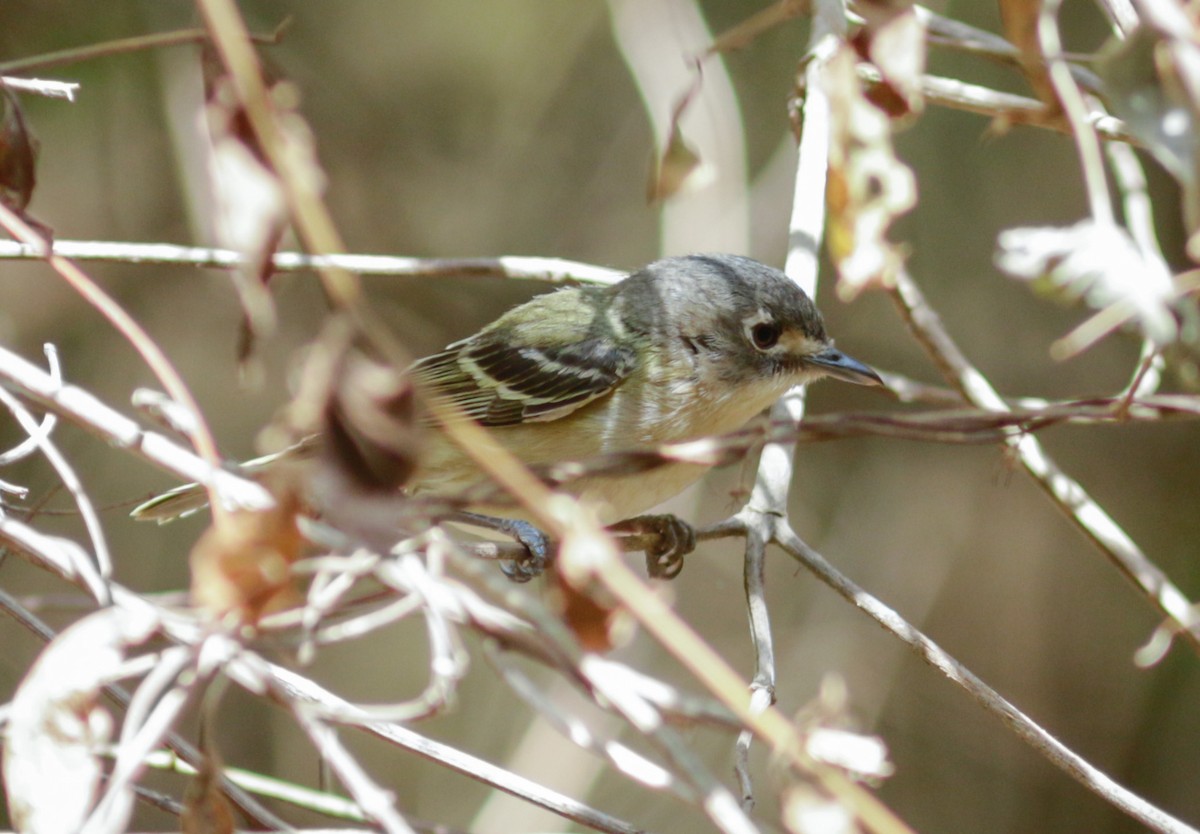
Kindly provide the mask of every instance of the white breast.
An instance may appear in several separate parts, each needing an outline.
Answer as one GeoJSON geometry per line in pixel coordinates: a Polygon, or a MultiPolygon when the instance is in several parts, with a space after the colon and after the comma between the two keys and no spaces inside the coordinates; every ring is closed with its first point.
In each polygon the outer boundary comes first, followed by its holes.
{"type": "MultiPolygon", "coordinates": [[[[622,390],[563,419],[547,423],[529,424],[493,429],[494,437],[529,463],[552,463],[593,458],[600,455],[645,448],[659,444],[722,434],[739,429],[785,392],[790,381],[778,378],[740,387],[736,395],[693,387],[688,395],[675,391],[661,391],[659,397],[637,397],[636,405],[621,401],[622,390]]],[[[564,489],[587,503],[604,524],[641,514],[671,498],[704,475],[709,467],[693,464],[667,464],[635,475],[584,478],[567,484],[564,489]]],[[[431,432],[419,474],[410,488],[413,493],[453,494],[478,482],[481,476],[473,462],[437,432],[431,432]]],[[[526,515],[513,507],[475,507],[481,513],[520,518],[526,515]]]]}

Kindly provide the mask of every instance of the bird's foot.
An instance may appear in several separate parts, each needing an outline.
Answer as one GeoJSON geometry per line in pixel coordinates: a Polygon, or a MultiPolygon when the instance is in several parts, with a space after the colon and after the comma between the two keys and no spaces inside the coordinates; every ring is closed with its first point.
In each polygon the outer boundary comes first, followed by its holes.
{"type": "Polygon", "coordinates": [[[524,559],[504,561],[500,566],[503,573],[512,581],[522,583],[542,574],[550,560],[551,544],[546,534],[529,522],[508,519],[502,530],[510,535],[526,548],[528,554],[524,559]]]}
{"type": "Polygon", "coordinates": [[[500,566],[501,571],[512,581],[520,583],[526,582],[542,574],[550,560],[551,542],[547,535],[531,523],[525,521],[465,512],[458,514],[459,519],[467,523],[506,534],[525,547],[527,554],[524,558],[503,561],[500,566]]]}
{"type": "Polygon", "coordinates": [[[634,517],[613,525],[611,529],[622,532],[640,533],[654,538],[645,548],[647,570],[650,577],[660,579],[674,579],[683,568],[684,557],[696,548],[696,533],[692,526],[676,516],[668,514],[653,514],[634,517]]]}

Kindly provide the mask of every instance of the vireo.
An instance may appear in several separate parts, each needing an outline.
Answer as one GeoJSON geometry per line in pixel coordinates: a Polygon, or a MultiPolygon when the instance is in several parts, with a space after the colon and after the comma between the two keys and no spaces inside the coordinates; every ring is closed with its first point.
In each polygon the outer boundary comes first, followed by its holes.
{"type": "MultiPolygon", "coordinates": [[[[481,331],[411,365],[410,371],[424,395],[443,397],[493,432],[495,438],[528,464],[553,463],[714,435],[740,428],[792,387],[826,376],[860,384],[882,385],[875,371],[834,348],[813,301],[780,271],[744,256],[713,254],[665,258],[648,265],[615,285],[573,287],[538,296],[506,313],[481,331]]],[[[565,488],[588,504],[606,524],[634,516],[674,496],[704,473],[706,466],[673,463],[630,477],[592,477],[569,483],[565,488]]],[[[430,431],[406,491],[410,494],[452,495],[480,481],[481,475],[468,457],[438,431],[430,431]]],[[[164,520],[200,505],[181,488],[136,508],[135,518],[164,520]]]]}

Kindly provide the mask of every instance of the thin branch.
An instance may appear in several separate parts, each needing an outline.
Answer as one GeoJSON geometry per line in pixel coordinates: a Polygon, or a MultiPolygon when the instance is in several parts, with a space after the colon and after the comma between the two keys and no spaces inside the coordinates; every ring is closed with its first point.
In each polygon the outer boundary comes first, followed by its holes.
{"type": "MultiPolygon", "coordinates": [[[[1129,536],[1088,494],[1080,484],[1066,475],[1046,453],[1037,438],[1027,435],[1007,441],[1016,452],[1023,466],[1059,508],[1141,592],[1144,597],[1165,617],[1173,621],[1195,650],[1200,651],[1200,629],[1190,614],[1190,601],[1145,554],[1129,536]]],[[[949,382],[970,402],[978,407],[1003,412],[1010,408],[981,373],[969,361],[952,339],[908,272],[901,272],[891,295],[910,328],[949,382]]]]}
{"type": "Polygon", "coordinates": [[[227,503],[250,509],[266,509],[274,506],[274,498],[259,484],[221,468],[215,468],[189,450],[163,435],[143,429],[140,425],[111,408],[83,389],[62,382],[16,354],[0,346],[0,381],[42,406],[73,422],[114,447],[132,452],[153,464],[186,480],[212,485],[227,503]]]}
{"type": "MultiPolygon", "coordinates": [[[[352,800],[328,792],[315,790],[302,785],[239,768],[229,766],[222,768],[223,775],[232,783],[256,795],[270,798],[325,815],[355,822],[368,822],[366,815],[352,800]]],[[[146,756],[145,765],[150,768],[172,771],[187,776],[195,776],[199,771],[170,750],[159,750],[146,756]]]]}
{"type": "MultiPolygon", "coordinates": [[[[238,786],[223,777],[220,790],[258,827],[277,830],[286,830],[286,824],[238,786]]],[[[47,624],[19,603],[16,599],[0,588],[0,609],[42,642],[48,643],[57,635],[47,624]]],[[[200,766],[203,756],[199,750],[177,733],[171,732],[166,736],[163,744],[182,760],[194,768],[200,766]]],[[[133,696],[125,689],[117,685],[107,685],[102,688],[107,698],[124,708],[129,706],[133,696]]],[[[117,605],[127,605],[134,601],[141,606],[146,604],[141,598],[114,584],[114,598],[117,605]]],[[[33,549],[28,551],[39,556],[48,564],[58,561],[54,555],[33,549]]],[[[37,537],[26,537],[26,543],[21,547],[27,547],[37,537]]]]}
{"type": "Polygon", "coordinates": [[[299,704],[292,711],[298,723],[304,730],[319,753],[322,761],[328,763],[359,807],[371,818],[380,824],[387,834],[416,834],[412,828],[396,809],[394,794],[383,789],[372,780],[339,738],[335,730],[316,717],[305,705],[299,704]]]}
{"type": "MultiPolygon", "coordinates": [[[[784,273],[812,298],[816,295],[819,272],[819,252],[824,233],[826,213],[825,197],[831,134],[831,106],[824,79],[828,62],[842,44],[846,31],[845,4],[836,0],[821,0],[816,4],[809,41],[809,58],[803,71],[804,91],[803,129],[799,136],[798,162],[788,234],[788,252],[784,273]]],[[[751,495],[738,517],[745,527],[743,581],[755,661],[749,709],[760,714],[775,702],[776,668],[765,586],[766,543],[770,541],[775,520],[786,516],[795,450],[794,442],[782,441],[763,445],[751,495]]],[[[749,772],[749,749],[754,736],[748,728],[739,735],[735,745],[735,770],[745,807],[755,804],[749,772]]],[[[805,414],[805,391],[799,388],[772,404],[770,419],[800,424],[805,414]]]]}
{"type": "Polygon", "coordinates": [[[0,86],[6,87],[12,90],[40,95],[51,98],[58,98],[73,102],[80,85],[79,83],[44,79],[27,79],[10,76],[0,76],[0,86]]]}
{"type": "MultiPolygon", "coordinates": [[[[278,252],[273,256],[272,267],[274,272],[291,272],[336,268],[364,275],[437,278],[443,277],[492,278],[535,280],[556,283],[588,282],[611,284],[623,279],[628,273],[599,266],[557,258],[506,256],[491,258],[424,258],[363,254],[310,254],[298,252],[278,252]]],[[[55,254],[81,261],[115,262],[147,265],[168,264],[231,270],[247,263],[245,254],[234,250],[158,243],[99,241],[54,240],[52,250],[55,254]]],[[[0,259],[25,260],[40,260],[45,258],[43,246],[0,239],[0,259]]]]}
{"type": "Polygon", "coordinates": [[[1057,17],[1062,0],[1043,0],[1038,19],[1038,41],[1056,94],[1070,125],[1072,137],[1076,144],[1092,219],[1097,223],[1108,226],[1116,225],[1098,138],[1091,125],[1089,108],[1063,57],[1057,17]]]}
{"type": "MultiPolygon", "coordinates": [[[[920,81],[921,95],[929,103],[986,116],[1002,122],[1026,125],[1063,132],[1068,129],[1061,120],[1048,114],[1046,106],[1038,100],[944,77],[926,75],[920,81]]],[[[1120,119],[1098,110],[1089,110],[1084,118],[1087,124],[1107,139],[1125,142],[1136,145],[1140,144],[1120,119]]],[[[882,77],[877,68],[861,62],[856,68],[859,77],[872,84],[882,84],[882,77]]]]}
{"type": "Polygon", "coordinates": [[[1100,6],[1109,18],[1114,32],[1121,37],[1127,37],[1139,24],[1139,18],[1131,0],[1097,0],[1100,6]]]}
{"type": "Polygon", "coordinates": [[[97,511],[74,469],[49,437],[41,432],[36,420],[24,405],[5,389],[0,386],[0,401],[12,414],[30,438],[35,438],[43,454],[75,501],[91,541],[95,562],[94,568],[91,559],[85,559],[77,564],[80,576],[99,605],[108,605],[112,601],[106,584],[112,577],[112,559],[97,511]]]}
{"type": "Polygon", "coordinates": [[[781,525],[778,543],[788,553],[855,607],[863,611],[887,631],[897,637],[925,661],[962,688],[990,713],[999,718],[1019,736],[1048,760],[1104,800],[1152,830],[1166,834],[1197,834],[1196,830],[1121,786],[1064,745],[996,692],[897,613],[848,579],[819,554],[803,542],[785,525],[781,525]]]}
{"type": "MultiPolygon", "coordinates": [[[[44,257],[52,269],[57,273],[86,301],[105,317],[112,325],[135,349],[167,392],[180,406],[195,415],[195,427],[191,438],[201,456],[215,469],[220,461],[215,441],[190,390],[161,348],[123,308],[73,262],[46,249],[46,240],[4,204],[0,202],[0,223],[16,238],[24,244],[42,248],[44,257]]],[[[225,512],[223,505],[218,504],[214,509],[215,518],[219,520],[225,512]]]]}
{"type": "Polygon", "coordinates": [[[9,75],[25,74],[68,65],[98,58],[163,47],[201,43],[208,39],[204,29],[188,29],[132,37],[71,48],[21,59],[0,62],[0,74],[9,75]]]}
{"type": "MultiPolygon", "coordinates": [[[[632,824],[606,814],[465,752],[423,736],[399,724],[365,721],[359,726],[367,732],[445,767],[540,806],[569,820],[596,830],[616,834],[638,834],[641,830],[632,824]]],[[[354,711],[354,706],[310,680],[282,667],[270,665],[271,685],[277,697],[301,703],[312,702],[332,711],[354,711]]]]}
{"type": "MultiPolygon", "coordinates": [[[[37,451],[40,437],[44,436],[48,437],[55,429],[58,419],[57,415],[48,412],[43,418],[41,425],[37,427],[37,431],[30,434],[14,448],[0,454],[0,467],[11,465],[31,455],[37,451]]],[[[62,382],[61,366],[56,346],[50,343],[45,343],[43,348],[51,378],[58,383],[62,382]]]]}

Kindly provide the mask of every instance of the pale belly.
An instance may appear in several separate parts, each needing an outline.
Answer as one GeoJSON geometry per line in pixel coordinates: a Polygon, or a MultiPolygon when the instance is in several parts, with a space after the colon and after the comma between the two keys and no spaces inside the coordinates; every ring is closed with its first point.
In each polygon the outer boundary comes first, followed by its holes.
{"type": "MultiPolygon", "coordinates": [[[[659,443],[685,440],[729,432],[742,427],[786,390],[786,382],[776,381],[761,388],[741,391],[741,396],[712,401],[682,409],[689,416],[704,414],[703,427],[682,419],[647,421],[654,425],[671,425],[672,432],[639,433],[629,425],[611,425],[600,421],[605,415],[628,415],[628,411],[620,408],[588,409],[549,424],[520,425],[493,430],[493,436],[528,462],[584,461],[603,455],[630,449],[645,449],[659,443]]],[[[704,475],[710,467],[697,464],[670,463],[633,474],[588,477],[565,483],[562,489],[583,501],[602,523],[609,524],[644,513],[675,496],[704,475]]],[[[480,482],[479,468],[437,432],[432,432],[426,445],[423,464],[411,487],[413,495],[428,494],[451,495],[480,482]]],[[[511,504],[500,506],[474,506],[476,511],[505,517],[531,519],[518,506],[511,504]]]]}

